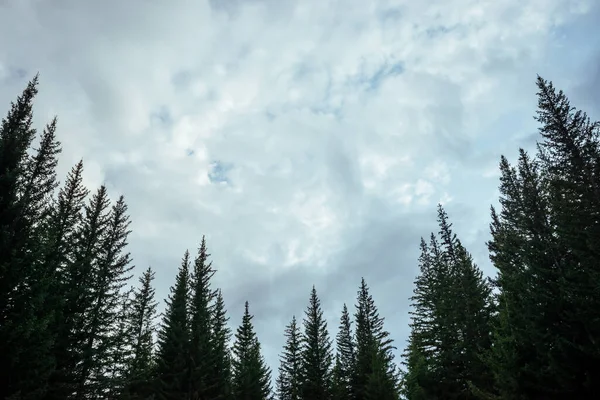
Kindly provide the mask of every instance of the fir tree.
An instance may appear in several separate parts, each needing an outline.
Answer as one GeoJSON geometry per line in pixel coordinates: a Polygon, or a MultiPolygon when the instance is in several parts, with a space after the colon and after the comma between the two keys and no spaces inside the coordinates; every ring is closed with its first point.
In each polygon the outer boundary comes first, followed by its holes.
{"type": "Polygon", "coordinates": [[[488,389],[492,384],[491,374],[485,363],[481,360],[484,353],[488,351],[491,345],[491,290],[481,271],[474,263],[472,258],[453,232],[446,213],[442,206],[438,204],[438,219],[443,247],[443,255],[451,280],[447,292],[447,298],[453,305],[452,321],[457,333],[454,349],[454,360],[456,375],[455,379],[462,394],[470,392],[469,386],[488,389]]]}
{"type": "Polygon", "coordinates": [[[155,290],[152,285],[155,275],[154,271],[149,267],[139,279],[140,287],[133,292],[133,298],[127,303],[128,311],[125,315],[125,332],[127,341],[130,345],[130,352],[126,359],[125,377],[127,398],[134,399],[145,399],[151,392],[151,386],[154,369],[153,361],[154,351],[153,335],[155,327],[157,304],[155,300],[155,290]]]}
{"type": "Polygon", "coordinates": [[[415,292],[411,300],[413,304],[410,346],[407,350],[406,354],[409,361],[408,370],[404,378],[404,392],[416,396],[430,396],[434,398],[462,399],[475,398],[474,390],[479,391],[489,389],[492,383],[491,372],[483,359],[491,344],[491,290],[482,273],[473,262],[472,258],[453,232],[446,211],[438,205],[439,241],[432,233],[429,246],[421,239],[420,273],[415,282],[415,292]]]}
{"type": "Polygon", "coordinates": [[[408,347],[405,353],[407,371],[404,377],[404,384],[403,391],[409,400],[426,393],[433,398],[438,397],[438,391],[447,390],[448,375],[440,374],[441,365],[447,364],[444,358],[448,353],[441,350],[449,348],[446,335],[442,335],[444,324],[448,310],[442,309],[445,288],[449,287],[448,281],[448,275],[443,267],[437,239],[435,235],[431,234],[429,246],[423,238],[421,238],[420,247],[419,266],[420,272],[415,281],[415,286],[411,300],[412,309],[409,313],[411,317],[411,334],[408,347]]]}
{"type": "Polygon", "coordinates": [[[0,352],[3,365],[10,366],[0,380],[0,398],[17,395],[21,398],[36,398],[43,394],[53,362],[50,352],[52,337],[48,329],[52,310],[46,306],[45,301],[49,294],[51,279],[39,263],[43,233],[43,221],[48,215],[49,201],[56,186],[55,170],[60,144],[55,137],[55,120],[46,127],[35,155],[29,155],[28,151],[37,131],[32,126],[33,100],[37,92],[37,75],[13,104],[0,129],[0,352]]]}
{"type": "Polygon", "coordinates": [[[302,366],[302,398],[305,400],[327,400],[331,398],[332,380],[332,345],[327,328],[327,324],[323,316],[323,312],[321,306],[315,287],[313,286],[309,302],[309,306],[305,312],[305,317],[303,322],[304,330],[301,354],[302,366]]]}
{"type": "MultiPolygon", "coordinates": [[[[106,223],[99,242],[95,244],[98,252],[93,259],[85,260],[91,268],[91,277],[88,307],[84,312],[79,328],[82,335],[82,361],[79,366],[76,398],[83,399],[90,395],[98,397],[107,391],[113,383],[106,379],[105,370],[110,367],[111,356],[110,352],[114,346],[119,346],[124,337],[114,334],[117,330],[120,302],[123,288],[125,284],[131,277],[129,273],[133,267],[130,263],[130,255],[125,250],[129,233],[129,218],[124,198],[121,196],[106,216],[106,223]]],[[[98,204],[108,203],[105,187],[101,187],[97,193],[98,204]]]]}
{"type": "Polygon", "coordinates": [[[213,310],[211,322],[211,351],[213,355],[213,360],[212,369],[210,375],[210,385],[207,398],[211,399],[228,400],[232,398],[231,379],[231,359],[229,349],[229,343],[231,336],[231,332],[227,324],[229,319],[226,314],[224,299],[220,290],[218,290],[216,299],[213,310]]]}
{"type": "Polygon", "coordinates": [[[301,373],[301,335],[300,328],[297,323],[294,315],[291,322],[285,329],[284,335],[286,340],[280,360],[279,373],[277,380],[277,392],[279,400],[299,400],[302,398],[301,373]]]}
{"type": "Polygon", "coordinates": [[[20,200],[22,204],[23,218],[28,233],[22,248],[27,250],[20,260],[30,266],[30,271],[27,277],[26,288],[22,293],[27,295],[20,298],[26,303],[21,306],[21,319],[30,321],[28,330],[20,335],[20,346],[27,351],[19,357],[21,367],[15,368],[25,372],[21,389],[21,398],[38,398],[43,395],[46,383],[54,366],[54,359],[51,353],[53,338],[51,323],[55,310],[52,306],[51,293],[55,278],[55,270],[48,268],[44,261],[45,246],[47,242],[47,226],[52,208],[52,197],[57,186],[56,173],[57,157],[61,151],[60,144],[56,138],[56,117],[44,130],[34,155],[28,157],[25,165],[20,200]]]}
{"type": "Polygon", "coordinates": [[[46,239],[43,259],[44,269],[51,278],[50,297],[46,300],[48,307],[53,309],[51,324],[51,336],[54,342],[52,349],[55,363],[54,370],[50,377],[48,389],[45,399],[50,400],[61,400],[66,398],[72,390],[69,386],[68,378],[75,361],[71,352],[69,330],[75,316],[70,313],[71,302],[69,296],[70,291],[77,288],[69,285],[76,283],[70,280],[70,266],[76,250],[78,230],[83,218],[82,212],[85,200],[89,192],[83,185],[83,164],[81,160],[69,173],[65,183],[59,192],[58,197],[52,210],[46,229],[46,239]]]}
{"type": "Polygon", "coordinates": [[[75,393],[73,398],[80,398],[87,395],[90,387],[85,385],[90,379],[94,363],[95,353],[89,342],[93,342],[93,333],[98,327],[97,321],[91,313],[98,306],[95,302],[98,282],[96,280],[98,271],[97,267],[101,252],[102,244],[109,222],[108,212],[109,202],[105,187],[101,187],[84,207],[84,218],[75,235],[75,248],[64,270],[61,290],[64,296],[63,319],[56,339],[60,349],[64,349],[64,354],[58,354],[62,359],[59,364],[64,367],[64,381],[58,384],[64,386],[67,394],[75,393]]]}
{"type": "Polygon", "coordinates": [[[115,313],[115,321],[111,330],[110,338],[114,339],[111,346],[106,349],[104,367],[101,374],[98,375],[98,381],[97,386],[102,388],[101,395],[105,398],[127,400],[131,398],[136,398],[136,394],[131,394],[128,374],[131,358],[133,353],[130,326],[128,320],[131,312],[132,298],[135,289],[132,286],[130,289],[121,293],[118,302],[118,307],[115,313]]]}
{"type": "Polygon", "coordinates": [[[555,90],[552,84],[538,77],[538,116],[542,140],[538,145],[537,159],[532,159],[521,149],[517,167],[512,167],[503,156],[501,163],[501,212],[492,211],[492,240],[489,244],[492,261],[498,270],[497,279],[499,313],[494,334],[494,346],[487,360],[494,371],[497,395],[507,399],[530,398],[589,398],[595,390],[600,374],[588,365],[597,365],[600,354],[594,338],[600,334],[600,325],[596,316],[599,303],[596,299],[599,260],[596,242],[600,238],[598,181],[599,171],[598,123],[590,121],[586,114],[574,109],[563,92],[555,90]]]}
{"type": "Polygon", "coordinates": [[[167,400],[177,400],[186,398],[189,392],[188,369],[189,332],[188,313],[189,273],[190,259],[189,252],[186,251],[174,285],[167,301],[162,323],[158,336],[158,347],[156,363],[157,379],[156,386],[157,398],[167,400]]]}
{"type": "Polygon", "coordinates": [[[562,262],[554,256],[561,251],[553,236],[549,218],[549,205],[537,164],[521,149],[518,168],[512,167],[503,156],[500,165],[501,172],[500,201],[502,208],[499,216],[492,208],[492,239],[488,245],[491,259],[498,271],[495,283],[499,289],[498,300],[499,313],[494,334],[495,344],[491,351],[490,366],[494,372],[497,389],[496,393],[507,399],[534,398],[540,394],[543,387],[552,386],[552,378],[545,376],[549,343],[546,331],[553,323],[556,313],[553,305],[559,289],[555,282],[562,262]]]}
{"type": "Polygon", "coordinates": [[[260,344],[254,330],[252,323],[253,316],[249,312],[249,306],[247,301],[245,304],[245,311],[242,320],[242,324],[238,327],[233,348],[232,371],[232,380],[233,398],[236,400],[267,400],[271,399],[271,393],[270,372],[260,351],[260,344]]]}
{"type": "Polygon", "coordinates": [[[356,399],[370,399],[372,395],[383,396],[387,398],[397,398],[397,379],[392,351],[394,347],[387,331],[383,327],[384,320],[379,314],[364,278],[359,289],[355,315],[356,327],[356,362],[352,382],[352,392],[356,399]]]}
{"type": "Polygon", "coordinates": [[[212,302],[215,297],[215,293],[210,286],[210,280],[215,272],[209,262],[205,238],[203,237],[199,251],[194,263],[194,267],[190,282],[191,291],[190,312],[190,349],[189,353],[190,383],[190,394],[202,399],[206,397],[211,387],[217,382],[210,382],[215,354],[212,350],[211,343],[211,330],[212,302]]]}
{"type": "Polygon", "coordinates": [[[406,359],[405,363],[407,370],[403,375],[402,380],[401,393],[406,400],[426,400],[436,398],[429,394],[427,388],[432,388],[435,383],[430,380],[431,376],[426,358],[423,354],[423,347],[419,342],[418,337],[412,336],[409,339],[409,344],[405,355],[406,359]]]}
{"type": "Polygon", "coordinates": [[[355,350],[352,335],[351,322],[349,313],[346,304],[344,304],[340,321],[339,330],[336,339],[336,356],[333,374],[333,400],[346,400],[352,398],[352,378],[355,366],[355,350]]]}
{"type": "Polygon", "coordinates": [[[546,278],[555,279],[545,294],[548,298],[548,316],[550,343],[548,348],[549,378],[552,383],[545,388],[556,398],[583,398],[595,395],[600,384],[600,369],[590,367],[600,362],[600,347],[597,339],[600,335],[598,283],[600,279],[600,252],[597,245],[600,241],[600,122],[591,120],[585,113],[573,107],[564,93],[555,89],[552,83],[538,77],[538,110],[536,119],[540,124],[541,141],[538,146],[538,156],[547,180],[550,209],[550,220],[554,227],[554,237],[563,251],[553,252],[562,256],[562,263],[554,263],[556,270],[548,274],[546,278]]]}

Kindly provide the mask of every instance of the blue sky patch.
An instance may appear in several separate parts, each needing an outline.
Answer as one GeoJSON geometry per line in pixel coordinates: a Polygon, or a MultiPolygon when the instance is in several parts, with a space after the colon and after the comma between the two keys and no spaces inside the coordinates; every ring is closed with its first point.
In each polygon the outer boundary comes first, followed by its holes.
{"type": "Polygon", "coordinates": [[[232,164],[224,163],[218,160],[216,160],[211,163],[209,172],[208,173],[209,180],[213,183],[230,183],[227,173],[231,170],[233,166],[232,164]]]}

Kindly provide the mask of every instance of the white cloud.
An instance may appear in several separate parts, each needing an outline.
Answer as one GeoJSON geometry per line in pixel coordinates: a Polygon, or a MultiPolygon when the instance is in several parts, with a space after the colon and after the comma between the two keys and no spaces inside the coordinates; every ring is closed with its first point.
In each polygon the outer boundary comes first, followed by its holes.
{"type": "MultiPolygon", "coordinates": [[[[94,188],[106,180],[113,194],[125,193],[133,219],[132,253],[139,267],[152,263],[158,271],[158,294],[165,297],[185,248],[195,249],[205,233],[233,319],[237,325],[243,299],[250,299],[269,361],[275,364],[285,322],[304,308],[312,282],[319,286],[328,315],[337,315],[341,300],[351,303],[361,275],[371,284],[400,348],[406,335],[406,308],[416,267],[417,239],[435,229],[435,202],[446,204],[458,230],[471,239],[473,252],[484,254],[484,239],[476,232],[487,230],[489,202],[498,186],[492,172],[501,152],[512,156],[519,145],[531,146],[523,134],[534,133],[535,73],[539,73],[566,89],[583,86],[587,77],[565,75],[596,59],[595,49],[570,36],[573,29],[590,28],[589,37],[600,36],[593,22],[600,12],[596,0],[549,0],[521,1],[441,0],[425,2],[381,0],[279,1],[269,0],[59,2],[25,0],[0,3],[0,104],[7,106],[37,70],[42,76],[35,118],[40,125],[58,113],[59,135],[64,145],[63,174],[82,156],[86,164],[86,182],[94,188]],[[216,160],[232,167],[225,172],[228,183],[212,183],[208,176],[216,160]]],[[[338,320],[329,320],[333,334],[338,320]]]]}

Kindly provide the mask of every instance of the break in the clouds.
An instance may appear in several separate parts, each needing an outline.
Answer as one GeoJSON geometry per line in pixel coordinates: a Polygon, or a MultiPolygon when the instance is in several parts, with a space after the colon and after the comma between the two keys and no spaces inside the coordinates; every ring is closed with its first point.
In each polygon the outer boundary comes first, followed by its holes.
{"type": "Polygon", "coordinates": [[[536,141],[534,77],[539,74],[567,91],[574,103],[599,116],[600,4],[597,0],[441,0],[420,2],[381,0],[158,0],[98,1],[4,0],[0,2],[0,104],[5,110],[31,77],[39,70],[41,81],[35,119],[39,128],[56,113],[64,151],[60,166],[62,176],[80,158],[85,159],[87,184],[93,188],[105,182],[113,196],[126,195],[133,221],[130,248],[139,271],[151,264],[157,271],[157,294],[165,298],[185,249],[194,250],[205,233],[217,269],[216,284],[223,288],[233,325],[238,325],[245,299],[249,300],[268,360],[275,368],[284,326],[293,315],[302,316],[313,282],[319,291],[334,335],[343,301],[353,304],[360,277],[365,276],[400,349],[408,333],[408,302],[417,268],[418,239],[436,229],[435,204],[445,203],[457,232],[486,272],[491,272],[485,248],[489,205],[497,200],[497,165],[500,153],[513,157],[520,145],[530,149],[536,141]]]}

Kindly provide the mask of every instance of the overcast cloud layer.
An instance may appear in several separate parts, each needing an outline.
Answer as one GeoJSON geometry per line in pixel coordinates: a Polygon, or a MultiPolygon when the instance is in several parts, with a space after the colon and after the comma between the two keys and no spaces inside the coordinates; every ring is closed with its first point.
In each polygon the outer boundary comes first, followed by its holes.
{"type": "Polygon", "coordinates": [[[0,0],[0,105],[2,114],[38,70],[42,81],[35,111],[38,129],[56,114],[64,149],[60,167],[61,178],[82,156],[86,165],[85,181],[92,189],[105,182],[113,198],[124,193],[130,208],[133,232],[130,247],[138,272],[150,265],[157,270],[157,295],[165,298],[185,249],[195,252],[202,235],[206,234],[216,273],[235,327],[240,321],[244,300],[249,300],[266,357],[274,369],[283,340],[283,329],[294,313],[301,318],[313,283],[321,296],[332,336],[336,333],[342,303],[353,304],[360,279],[364,275],[400,350],[408,334],[408,302],[417,268],[419,238],[436,229],[435,203],[444,202],[457,232],[486,272],[493,273],[487,257],[489,206],[497,200],[499,154],[514,158],[519,146],[531,149],[536,140],[535,81],[537,73],[566,90],[574,103],[597,118],[600,113],[600,3],[596,0],[396,0],[130,0],[124,1],[0,0]]]}

